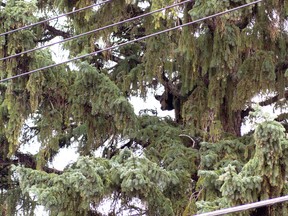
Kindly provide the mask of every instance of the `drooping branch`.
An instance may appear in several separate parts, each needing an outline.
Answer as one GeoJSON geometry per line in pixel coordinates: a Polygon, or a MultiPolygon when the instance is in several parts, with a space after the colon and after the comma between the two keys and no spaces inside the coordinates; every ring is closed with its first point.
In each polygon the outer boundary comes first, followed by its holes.
{"type": "MultiPolygon", "coordinates": [[[[72,144],[71,140],[74,136],[75,139],[75,135],[73,132],[74,129],[78,126],[72,123],[68,125],[62,125],[62,132],[63,133],[59,134],[58,145],[58,149],[61,149],[65,147],[67,148],[72,144]]],[[[37,126],[29,126],[25,124],[23,129],[24,129],[23,135],[21,141],[21,143],[28,143],[40,133],[41,129],[41,127],[37,126]]],[[[48,148],[50,147],[48,146],[47,145],[47,150],[49,150],[49,155],[48,153],[44,160],[49,160],[51,161],[58,152],[58,150],[48,148]]]]}
{"type": "MultiPolygon", "coordinates": [[[[258,7],[256,3],[255,6],[252,7],[252,11],[251,15],[248,15],[240,19],[235,21],[230,21],[232,22],[241,30],[245,29],[251,22],[253,18],[254,18],[257,13],[258,7]]],[[[211,19],[205,20],[204,22],[212,33],[216,30],[216,26],[218,25],[217,20],[222,18],[213,18],[211,19]]],[[[237,7],[241,5],[240,3],[235,3],[231,2],[231,7],[237,7]]]]}

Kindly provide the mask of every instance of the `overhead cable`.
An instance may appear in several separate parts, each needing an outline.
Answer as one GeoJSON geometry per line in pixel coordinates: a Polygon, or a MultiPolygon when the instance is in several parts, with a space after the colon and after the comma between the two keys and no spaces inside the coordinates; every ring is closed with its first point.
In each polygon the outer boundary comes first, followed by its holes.
{"type": "Polygon", "coordinates": [[[42,70],[48,69],[64,64],[84,58],[89,56],[98,54],[102,52],[111,50],[139,41],[159,35],[164,33],[184,27],[193,24],[212,18],[223,15],[227,13],[231,12],[250,6],[261,2],[263,0],[258,0],[233,8],[234,9],[229,9],[225,11],[221,12],[193,21],[183,24],[167,29],[147,35],[139,38],[135,39],[116,45],[109,47],[93,52],[64,61],[59,63],[57,63],[33,70],[16,75],[6,78],[0,80],[0,83],[3,82],[17,78],[31,74],[35,73],[42,70]]]}
{"type": "Polygon", "coordinates": [[[15,29],[2,33],[0,33],[0,36],[8,35],[9,34],[26,29],[41,24],[57,19],[69,15],[91,8],[107,3],[113,0],[106,0],[104,1],[91,5],[78,9],[62,14],[61,15],[50,18],[34,23],[15,29]]]}
{"type": "Polygon", "coordinates": [[[130,22],[137,19],[145,17],[149,15],[169,9],[183,4],[192,1],[190,0],[185,0],[185,1],[164,7],[147,13],[134,17],[115,23],[98,28],[84,33],[67,38],[57,42],[52,43],[38,47],[25,51],[12,55],[6,57],[0,58],[0,61],[6,60],[11,58],[19,56],[25,54],[35,51],[52,46],[58,44],[65,42],[81,37],[106,29],[112,27],[122,24],[130,22]]]}
{"type": "Polygon", "coordinates": [[[234,207],[218,210],[211,212],[204,213],[195,215],[193,216],[215,216],[224,215],[232,213],[239,212],[252,209],[275,204],[277,203],[286,202],[288,201],[288,196],[282,196],[284,197],[279,197],[261,201],[253,203],[246,204],[234,207]]]}

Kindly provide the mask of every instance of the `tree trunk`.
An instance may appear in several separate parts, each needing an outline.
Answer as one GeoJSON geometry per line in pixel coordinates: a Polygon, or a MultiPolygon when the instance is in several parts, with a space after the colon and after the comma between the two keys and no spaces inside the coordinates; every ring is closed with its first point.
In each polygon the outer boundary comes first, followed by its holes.
{"type": "Polygon", "coordinates": [[[220,114],[220,118],[224,132],[239,137],[241,136],[241,125],[242,121],[241,114],[241,110],[234,111],[230,111],[229,109],[229,105],[226,99],[224,98],[221,108],[220,114]]]}

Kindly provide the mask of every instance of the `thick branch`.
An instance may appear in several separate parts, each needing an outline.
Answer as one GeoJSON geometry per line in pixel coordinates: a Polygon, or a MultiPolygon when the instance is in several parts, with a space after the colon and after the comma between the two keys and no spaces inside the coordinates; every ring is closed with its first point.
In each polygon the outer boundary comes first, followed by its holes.
{"type": "Polygon", "coordinates": [[[65,39],[71,37],[71,34],[68,32],[67,32],[57,29],[54,27],[47,24],[44,24],[43,26],[44,30],[46,30],[47,31],[44,36],[45,37],[36,41],[39,42],[43,42],[41,43],[49,41],[58,36],[60,36],[64,38],[65,39]]]}
{"type": "Polygon", "coordinates": [[[279,115],[275,120],[276,121],[281,122],[288,119],[288,113],[283,113],[279,115]]]}
{"type": "Polygon", "coordinates": [[[50,41],[57,36],[51,35],[49,36],[42,38],[44,39],[37,40],[37,42],[44,43],[50,41]]]}
{"type": "MultiPolygon", "coordinates": [[[[229,21],[233,23],[241,30],[245,29],[251,22],[253,18],[257,13],[258,7],[256,3],[252,8],[252,12],[251,14],[244,17],[241,17],[241,19],[234,21],[231,20],[229,21]]],[[[208,25],[209,30],[213,33],[215,31],[218,24],[217,23],[217,18],[211,18],[203,22],[208,25]]],[[[242,4],[236,3],[231,3],[232,8],[233,7],[237,7],[241,5],[242,4]]],[[[220,18],[218,18],[218,19],[222,19],[220,18]]]]}
{"type": "MultiPolygon", "coordinates": [[[[15,164],[19,165],[23,165],[28,168],[35,169],[36,169],[36,164],[37,164],[36,160],[33,156],[33,155],[21,153],[22,152],[16,152],[15,155],[18,159],[11,161],[15,164]]],[[[57,170],[53,168],[50,168],[44,165],[43,170],[44,171],[48,173],[53,173],[60,174],[63,172],[58,170],[57,170]]]]}
{"type": "MultiPolygon", "coordinates": [[[[259,103],[260,106],[265,106],[270,105],[282,99],[282,98],[279,97],[279,95],[277,95],[273,97],[259,103]]],[[[288,90],[286,90],[284,94],[284,98],[288,99],[288,90]]]]}
{"type": "Polygon", "coordinates": [[[67,38],[71,36],[71,34],[67,32],[60,30],[56,29],[56,28],[49,25],[45,25],[45,29],[47,29],[50,33],[51,34],[55,36],[60,36],[64,38],[67,38]]]}
{"type": "MultiPolygon", "coordinates": [[[[280,96],[278,95],[275,96],[263,101],[258,104],[261,106],[267,106],[272,104],[284,98],[287,99],[288,99],[288,90],[286,90],[284,94],[284,97],[280,98],[280,96]]],[[[241,116],[242,119],[247,116],[248,116],[251,111],[253,111],[253,108],[252,107],[248,107],[248,108],[242,111],[241,116]]]]}
{"type": "MultiPolygon", "coordinates": [[[[280,98],[279,94],[275,96],[263,101],[258,104],[261,106],[267,106],[272,104],[282,99],[283,98],[288,99],[288,90],[285,90],[284,95],[284,97],[280,98]]],[[[288,69],[288,61],[284,61],[276,65],[276,73],[278,72],[282,72],[288,69]]],[[[248,107],[248,108],[242,111],[241,115],[242,119],[247,116],[248,116],[251,111],[253,111],[252,107],[248,107]]]]}
{"type": "Polygon", "coordinates": [[[138,144],[142,146],[144,148],[148,147],[151,143],[148,139],[148,141],[143,141],[139,139],[135,138],[130,139],[127,143],[126,143],[119,148],[111,149],[110,148],[110,152],[107,152],[106,155],[104,155],[106,158],[111,159],[111,158],[119,153],[119,151],[125,148],[131,148],[133,144],[138,144]]]}
{"type": "MultiPolygon", "coordinates": [[[[33,155],[29,154],[25,154],[20,152],[16,152],[15,155],[18,158],[16,159],[7,159],[9,158],[2,160],[4,159],[0,158],[0,167],[4,166],[5,167],[12,165],[12,164],[17,165],[24,165],[24,167],[34,169],[36,169],[36,164],[37,164],[36,160],[33,155]]],[[[63,172],[58,170],[57,170],[53,168],[50,168],[46,166],[42,168],[44,169],[43,170],[48,173],[53,173],[60,174],[63,172]]]]}

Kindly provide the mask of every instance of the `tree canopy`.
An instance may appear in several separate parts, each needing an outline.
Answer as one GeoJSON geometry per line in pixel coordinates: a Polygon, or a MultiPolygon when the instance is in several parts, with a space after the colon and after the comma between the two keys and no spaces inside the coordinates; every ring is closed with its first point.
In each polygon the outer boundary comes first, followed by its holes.
{"type": "MultiPolygon", "coordinates": [[[[0,215],[33,215],[37,205],[43,205],[50,215],[103,215],[98,207],[109,201],[109,215],[190,215],[286,195],[288,191],[287,179],[288,169],[288,141],[286,134],[288,127],[287,99],[288,49],[288,3],[284,0],[266,0],[251,6],[108,51],[86,57],[69,64],[57,66],[5,82],[0,83],[0,215]],[[129,100],[133,95],[145,99],[150,92],[155,93],[160,86],[164,89],[161,95],[155,95],[163,110],[175,110],[175,119],[157,116],[157,110],[145,110],[136,114],[129,100]],[[76,162],[68,165],[64,170],[55,170],[50,163],[61,150],[75,144],[80,155],[76,162]],[[272,105],[282,111],[276,118],[264,116],[260,107],[272,105]],[[245,121],[253,120],[262,118],[247,135],[240,132],[245,121]],[[41,145],[36,154],[21,151],[23,146],[32,145],[35,141],[41,145]],[[253,107],[253,98],[258,95],[265,98],[253,107]],[[96,157],[94,152],[101,152],[102,157],[96,157]]],[[[63,39],[146,13],[176,3],[171,0],[113,0],[102,5],[69,15],[64,19],[39,25],[0,37],[0,58],[19,53],[59,39],[63,39]]],[[[61,50],[72,58],[113,46],[251,2],[251,0],[192,0],[179,6],[63,43],[61,50]]],[[[67,12],[100,2],[96,0],[37,0],[1,0],[0,5],[0,34],[15,29],[67,12]]],[[[52,49],[43,49],[0,61],[0,78],[3,79],[55,63],[52,49]]],[[[288,215],[288,204],[284,203],[242,212],[238,215],[288,215]]]]}

